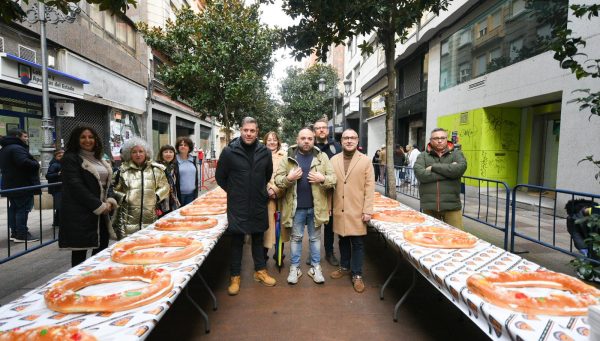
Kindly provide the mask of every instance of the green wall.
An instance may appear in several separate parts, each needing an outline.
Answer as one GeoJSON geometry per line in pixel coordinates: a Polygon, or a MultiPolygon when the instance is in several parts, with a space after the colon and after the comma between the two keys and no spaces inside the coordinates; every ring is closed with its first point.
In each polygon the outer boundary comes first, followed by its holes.
{"type": "MultiPolygon", "coordinates": [[[[519,155],[519,144],[521,117],[521,108],[499,108],[481,108],[461,113],[438,117],[438,126],[448,130],[450,137],[453,131],[457,131],[459,140],[468,163],[465,175],[475,177],[504,181],[512,188],[517,182],[519,155]]],[[[468,181],[467,185],[477,185],[478,181],[468,181]]]]}

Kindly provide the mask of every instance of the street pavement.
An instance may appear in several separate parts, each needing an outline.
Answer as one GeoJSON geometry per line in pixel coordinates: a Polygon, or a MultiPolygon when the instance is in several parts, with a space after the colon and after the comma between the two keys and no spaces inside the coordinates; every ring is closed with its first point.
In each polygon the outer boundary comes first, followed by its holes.
{"type": "MultiPolygon", "coordinates": [[[[253,271],[249,245],[245,245],[241,292],[237,297],[227,296],[229,251],[229,236],[223,237],[200,270],[219,299],[218,311],[212,311],[209,297],[196,280],[190,283],[191,294],[208,313],[212,326],[211,334],[205,334],[203,319],[183,294],[176,301],[151,334],[148,340],[210,340],[214,339],[227,340],[245,339],[250,340],[284,338],[292,340],[314,339],[319,340],[360,339],[395,340],[408,338],[418,340],[486,339],[485,334],[458,310],[425,279],[419,278],[416,289],[401,307],[399,320],[396,324],[392,319],[393,306],[410,284],[411,264],[402,263],[400,272],[387,289],[385,299],[379,300],[379,288],[394,266],[397,258],[395,250],[387,245],[373,230],[366,238],[366,253],[364,267],[364,276],[367,289],[363,294],[354,293],[349,279],[331,280],[328,275],[335,269],[323,260],[322,264],[326,280],[324,285],[315,285],[306,273],[308,266],[301,266],[304,273],[297,285],[291,286],[285,282],[290,259],[285,259],[283,272],[278,273],[272,260],[268,264],[268,268],[278,281],[277,287],[267,288],[253,281],[253,271]]],[[[59,251],[57,242],[0,265],[0,272],[3,284],[0,288],[0,305],[5,304],[67,270],[70,266],[70,251],[59,251]]],[[[530,251],[522,256],[552,270],[573,274],[568,264],[569,257],[518,238],[515,249],[530,251]]],[[[470,219],[464,219],[465,230],[502,248],[503,233],[470,219]]],[[[524,209],[518,212],[518,219],[525,232],[537,233],[537,219],[551,226],[554,217],[541,215],[524,209]]],[[[51,226],[51,210],[42,210],[42,232],[46,238],[54,232],[51,226]]],[[[416,209],[420,208],[418,200],[400,194],[399,200],[416,209]]],[[[467,199],[466,214],[476,216],[482,209],[467,199]]],[[[6,203],[0,201],[0,222],[6,227],[6,203]]],[[[5,232],[0,238],[0,251],[6,254],[7,238],[5,232]]],[[[31,226],[39,222],[39,211],[33,211],[30,217],[31,226]]],[[[557,241],[567,240],[566,229],[559,231],[557,241]]],[[[305,236],[303,260],[306,256],[308,244],[305,236]]],[[[557,226],[565,219],[556,218],[557,226]]],[[[289,245],[284,252],[289,255],[289,245]]],[[[35,236],[40,235],[36,227],[35,236]]]]}

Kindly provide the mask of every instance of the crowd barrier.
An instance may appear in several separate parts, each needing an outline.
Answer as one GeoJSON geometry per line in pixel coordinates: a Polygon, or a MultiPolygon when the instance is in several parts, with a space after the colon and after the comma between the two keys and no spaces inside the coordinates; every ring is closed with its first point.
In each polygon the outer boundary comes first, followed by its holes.
{"type": "Polygon", "coordinates": [[[510,252],[515,252],[515,237],[519,237],[535,244],[579,258],[584,258],[593,263],[600,264],[598,260],[586,257],[579,253],[573,251],[573,238],[569,235],[567,239],[564,231],[567,231],[565,218],[561,218],[559,212],[562,212],[563,207],[557,207],[558,201],[565,202],[571,200],[583,198],[600,202],[600,194],[595,194],[558,189],[532,185],[518,184],[513,188],[512,193],[511,227],[510,252]],[[530,232],[521,226],[521,219],[517,211],[518,210],[516,196],[518,190],[525,190],[531,193],[538,193],[537,205],[533,205],[537,224],[533,229],[529,228],[530,232]],[[542,224],[542,215],[546,215],[553,218],[551,226],[542,224]],[[552,200],[552,207],[545,207],[542,203],[542,199],[552,200]],[[557,238],[557,233],[562,232],[562,238],[557,238]]]}
{"type": "MultiPolygon", "coordinates": [[[[58,228],[52,224],[54,213],[54,205],[52,202],[52,212],[51,217],[44,217],[42,213],[45,202],[43,199],[43,192],[37,194],[33,194],[34,191],[41,191],[47,188],[54,188],[61,187],[62,183],[48,184],[24,187],[4,190],[0,190],[0,196],[4,197],[9,196],[28,195],[35,196],[39,203],[33,207],[32,212],[37,210],[39,214],[29,214],[28,221],[29,232],[33,232],[33,235],[40,239],[35,242],[14,243],[11,239],[11,231],[9,226],[10,214],[9,208],[10,203],[8,198],[3,198],[6,202],[6,219],[2,223],[6,230],[4,234],[7,238],[0,242],[6,242],[6,247],[0,246],[0,265],[11,260],[24,255],[51,244],[58,240],[58,228]],[[38,228],[32,229],[34,222],[38,228]],[[38,221],[35,222],[37,216],[38,221]]],[[[51,201],[50,196],[45,197],[51,201]]]]}

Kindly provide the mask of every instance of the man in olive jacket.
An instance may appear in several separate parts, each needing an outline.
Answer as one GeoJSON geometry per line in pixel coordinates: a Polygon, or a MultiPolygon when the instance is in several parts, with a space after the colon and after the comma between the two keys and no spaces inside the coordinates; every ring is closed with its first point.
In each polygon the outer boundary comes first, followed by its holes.
{"type": "Polygon", "coordinates": [[[419,189],[421,207],[425,213],[458,228],[463,229],[460,195],[461,185],[461,178],[467,168],[467,162],[462,152],[454,147],[452,143],[448,141],[448,134],[443,128],[436,128],[431,133],[430,141],[424,152],[419,155],[414,166],[414,172],[420,184],[419,189]]]}
{"type": "Polygon", "coordinates": [[[280,161],[275,178],[275,186],[287,190],[283,203],[281,223],[284,228],[291,228],[291,263],[290,272],[287,281],[291,284],[296,284],[302,273],[299,268],[302,251],[302,237],[306,226],[310,240],[310,254],[312,266],[307,273],[318,285],[325,282],[320,265],[320,227],[329,221],[328,195],[330,190],[335,187],[336,177],[329,159],[327,155],[314,146],[315,134],[311,128],[304,128],[298,133],[297,144],[289,148],[287,157],[280,161]]]}
{"type": "Polygon", "coordinates": [[[273,170],[272,157],[271,152],[262,144],[258,142],[258,122],[253,118],[247,117],[242,120],[240,137],[233,140],[223,150],[220,156],[215,176],[217,183],[227,194],[227,209],[228,231],[232,234],[231,241],[230,285],[228,289],[229,296],[239,294],[241,265],[244,238],[247,233],[252,235],[252,254],[255,268],[254,279],[268,286],[275,286],[276,280],[267,274],[263,245],[263,236],[269,225],[267,206],[268,202],[267,185],[271,178],[273,170]]]}

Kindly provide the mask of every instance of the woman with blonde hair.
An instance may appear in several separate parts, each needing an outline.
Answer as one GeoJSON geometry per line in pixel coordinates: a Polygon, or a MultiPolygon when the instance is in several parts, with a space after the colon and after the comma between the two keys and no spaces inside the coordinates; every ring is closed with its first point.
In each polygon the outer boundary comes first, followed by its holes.
{"type": "MultiPolygon", "coordinates": [[[[276,241],[275,230],[275,217],[274,215],[280,206],[279,204],[285,190],[282,189],[276,186],[274,182],[274,177],[277,171],[280,161],[285,157],[285,153],[281,149],[281,142],[279,136],[273,130],[264,135],[263,141],[265,145],[272,153],[273,171],[271,179],[267,185],[267,189],[269,197],[268,206],[268,210],[269,226],[267,230],[264,234],[264,240],[265,260],[268,260],[268,252],[271,247],[273,247],[276,241]]],[[[289,241],[289,233],[288,229],[281,228],[281,241],[289,241]]],[[[274,252],[273,259],[277,260],[277,256],[274,252]]]]}
{"type": "Polygon", "coordinates": [[[165,166],[152,161],[151,157],[153,154],[151,149],[145,140],[135,137],[125,142],[121,152],[122,164],[114,177],[114,191],[113,195],[120,205],[116,215],[111,233],[112,238],[121,239],[134,233],[152,223],[157,219],[156,207],[158,203],[168,198],[170,188],[165,172],[165,166]]]}

